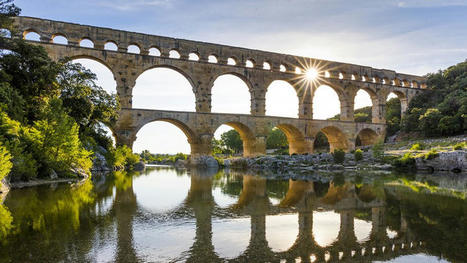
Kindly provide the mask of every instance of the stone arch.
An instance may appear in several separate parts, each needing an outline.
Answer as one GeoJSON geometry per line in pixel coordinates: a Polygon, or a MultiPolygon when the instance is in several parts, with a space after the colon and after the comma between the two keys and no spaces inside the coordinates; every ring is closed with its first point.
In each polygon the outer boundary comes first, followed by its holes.
{"type": "Polygon", "coordinates": [[[337,149],[341,149],[345,151],[349,151],[350,150],[350,146],[348,142],[348,139],[345,133],[335,126],[328,126],[321,129],[319,130],[327,137],[329,144],[330,152],[332,152],[337,149]]]}
{"type": "Polygon", "coordinates": [[[371,145],[376,143],[380,136],[379,136],[377,132],[370,128],[365,128],[361,130],[357,133],[355,145],[358,146],[358,144],[360,144],[362,146],[366,146],[371,145]],[[361,142],[360,143],[356,143],[359,142],[361,142]]]}
{"type": "Polygon", "coordinates": [[[117,42],[113,40],[106,40],[104,43],[104,50],[113,51],[118,51],[119,46],[117,42]],[[112,47],[113,44],[116,47],[112,47]]]}
{"type": "Polygon", "coordinates": [[[65,35],[67,34],[61,33],[57,33],[53,34],[51,38],[51,42],[55,44],[59,44],[68,45],[69,41],[67,36],[65,35]],[[60,43],[60,40],[64,41],[64,43],[60,43]],[[56,39],[58,39],[58,42],[56,42],[56,39]]]}
{"type": "Polygon", "coordinates": [[[23,39],[28,40],[27,37],[29,34],[33,34],[30,36],[33,36],[33,39],[30,39],[30,41],[41,41],[42,36],[38,33],[40,31],[31,28],[31,29],[24,30],[22,35],[23,39]],[[36,35],[37,37],[38,35],[38,39],[34,39],[36,35]]]}
{"type": "Polygon", "coordinates": [[[136,54],[140,54],[142,53],[142,49],[140,45],[134,42],[130,43],[127,47],[127,53],[136,54]]]}
{"type": "Polygon", "coordinates": [[[91,48],[95,48],[95,44],[93,40],[89,37],[84,37],[79,40],[78,44],[80,47],[91,48]],[[86,43],[90,43],[91,44],[90,46],[86,46],[85,42],[86,43]]]}
{"type": "MultiPolygon", "coordinates": [[[[325,88],[328,87],[332,90],[334,91],[337,96],[337,99],[339,103],[339,109],[337,113],[341,115],[341,120],[347,120],[346,118],[347,114],[350,109],[348,109],[349,103],[347,103],[343,90],[335,85],[326,84],[322,84],[316,88],[312,89],[310,97],[311,102],[313,105],[313,111],[312,109],[313,114],[315,114],[317,109],[318,109],[316,103],[315,104],[316,95],[316,91],[321,88],[325,88]]],[[[312,118],[315,119],[315,116],[312,115],[312,118]]],[[[351,108],[352,112],[353,112],[353,107],[351,108]]],[[[329,116],[327,117],[331,117],[333,116],[329,116]]]]}
{"type": "Polygon", "coordinates": [[[271,82],[266,86],[265,99],[265,105],[266,115],[273,116],[277,116],[297,118],[299,113],[299,96],[296,88],[288,81],[278,79],[271,82]],[[275,104],[275,107],[280,107],[282,108],[290,105],[284,105],[284,99],[286,104],[288,102],[294,104],[293,109],[290,106],[290,114],[282,111],[280,113],[271,109],[270,105],[273,103],[275,104]],[[268,93],[271,97],[271,91],[271,87],[278,91],[281,98],[268,97],[268,93]],[[288,89],[291,88],[294,92],[293,98],[288,96],[289,92],[284,93],[284,89],[288,89]],[[272,110],[273,114],[269,114],[272,110]],[[281,88],[280,92],[278,88],[281,88]],[[281,87],[278,86],[281,85],[281,87]],[[294,113],[291,112],[294,111],[294,113]]]}
{"type": "Polygon", "coordinates": [[[84,54],[80,54],[80,55],[69,56],[70,60],[83,59],[89,59],[98,62],[103,65],[111,71],[115,81],[117,75],[113,69],[107,62],[100,58],[93,56],[84,54]]]}
{"type": "Polygon", "coordinates": [[[238,121],[228,121],[220,123],[212,129],[212,135],[220,126],[225,125],[229,126],[234,129],[239,133],[243,143],[243,156],[247,157],[257,155],[256,137],[254,132],[253,131],[254,129],[243,123],[238,121]]]}
{"type": "MultiPolygon", "coordinates": [[[[210,82],[208,85],[208,93],[211,94],[211,110],[213,107],[212,103],[214,100],[212,97],[213,92],[213,88],[216,80],[217,80],[221,77],[226,76],[232,76],[236,77],[242,81],[246,86],[248,88],[249,100],[249,112],[245,112],[244,114],[247,114],[252,112],[253,111],[252,106],[253,108],[253,101],[255,97],[253,93],[253,88],[252,84],[248,78],[244,75],[236,72],[234,71],[225,71],[211,78],[210,82]]],[[[239,112],[234,112],[237,113],[239,112]]]]}
{"type": "MultiPolygon", "coordinates": [[[[176,74],[181,76],[183,80],[186,80],[191,89],[191,92],[193,92],[189,94],[194,96],[192,98],[193,100],[189,102],[193,107],[189,109],[184,109],[184,111],[193,111],[196,107],[196,86],[194,81],[191,75],[177,67],[170,65],[164,64],[160,64],[162,65],[157,65],[149,67],[144,69],[135,76],[135,84],[131,92],[133,99],[133,104],[134,104],[136,98],[138,100],[139,97],[136,97],[135,90],[138,90],[138,80],[141,80],[141,77],[143,74],[155,69],[167,69],[177,73],[176,74]]],[[[156,91],[155,93],[151,93],[151,95],[157,95],[156,91]]],[[[154,74],[158,74],[160,72],[153,72],[154,74]]],[[[163,80],[165,79],[159,78],[156,80],[163,80]]],[[[178,109],[171,109],[174,110],[180,110],[178,109]]]]}
{"type": "Polygon", "coordinates": [[[196,154],[200,151],[199,147],[200,147],[199,139],[200,139],[194,131],[186,124],[179,120],[171,118],[159,118],[155,117],[157,118],[149,118],[140,123],[137,127],[135,127],[133,134],[132,142],[136,141],[138,132],[144,127],[149,124],[152,123],[159,121],[169,123],[173,125],[182,131],[185,135],[187,139],[187,141],[190,145],[190,149],[192,154],[196,154]]]}
{"type": "Polygon", "coordinates": [[[304,135],[298,128],[293,125],[284,123],[280,123],[275,126],[276,127],[282,131],[285,135],[287,139],[287,141],[289,145],[289,154],[295,154],[293,153],[300,154],[311,153],[312,151],[312,145],[310,141],[306,140],[305,136],[304,135]]]}
{"type": "Polygon", "coordinates": [[[387,101],[390,94],[392,93],[396,95],[399,100],[401,104],[401,115],[403,115],[408,108],[408,103],[409,103],[407,95],[404,92],[396,90],[392,89],[394,90],[390,90],[384,97],[384,102],[386,102],[387,101]]]}
{"type": "Polygon", "coordinates": [[[353,113],[354,121],[356,121],[355,118],[355,102],[357,95],[358,92],[361,91],[365,92],[370,98],[371,102],[371,108],[372,122],[375,122],[375,117],[378,117],[379,113],[378,108],[379,102],[377,92],[372,89],[368,87],[360,87],[355,90],[355,92],[350,96],[352,96],[351,101],[354,106],[353,109],[353,113]]]}

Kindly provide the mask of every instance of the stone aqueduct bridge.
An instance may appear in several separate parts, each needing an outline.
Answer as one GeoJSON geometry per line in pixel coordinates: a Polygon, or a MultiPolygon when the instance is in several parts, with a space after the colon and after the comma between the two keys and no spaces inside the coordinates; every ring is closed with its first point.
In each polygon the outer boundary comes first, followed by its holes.
{"type": "Polygon", "coordinates": [[[244,156],[251,156],[265,153],[265,139],[269,128],[277,127],[285,133],[289,142],[289,153],[308,153],[313,151],[313,143],[316,135],[320,130],[327,136],[332,149],[339,148],[350,150],[355,147],[355,142],[358,136],[363,145],[371,144],[385,133],[385,105],[388,95],[393,92],[400,98],[403,113],[412,98],[426,87],[424,77],[397,73],[391,70],[379,69],[363,66],[281,54],[201,42],[178,39],[83,25],[26,17],[18,17],[14,19],[19,32],[12,37],[24,37],[31,32],[39,34],[41,40],[37,44],[43,46],[53,59],[72,58],[86,58],[95,60],[107,66],[113,74],[117,84],[117,92],[122,108],[118,122],[112,129],[118,143],[132,146],[139,129],[148,123],[159,120],[169,122],[180,128],[188,138],[193,156],[211,154],[211,140],[216,129],[223,124],[230,125],[240,133],[244,143],[244,156]],[[196,112],[181,112],[157,110],[136,109],[132,107],[132,91],[138,77],[145,71],[157,67],[166,67],[177,71],[186,77],[190,83],[195,96],[196,112]],[[248,85],[251,99],[251,115],[211,113],[211,89],[216,78],[225,74],[231,74],[239,77],[248,85]],[[274,80],[282,80],[291,84],[296,91],[299,99],[299,118],[286,118],[265,116],[265,95],[268,87],[274,80]],[[313,120],[312,105],[314,92],[322,83],[334,89],[338,95],[341,107],[341,121],[313,120]],[[371,96],[373,123],[354,123],[354,99],[356,94],[362,88],[371,96]],[[318,83],[303,80],[307,65],[317,66],[319,76],[318,83]],[[57,35],[67,38],[67,44],[55,44],[53,40],[57,35]],[[113,51],[104,49],[108,42],[114,43],[118,48],[113,51]],[[92,41],[93,48],[80,46],[84,39],[92,41]],[[140,52],[136,54],[128,52],[128,46],[137,46],[140,52]],[[161,53],[157,56],[150,55],[150,48],[156,48],[161,53]],[[177,59],[168,54],[175,51],[180,55],[177,59]],[[214,62],[207,59],[214,56],[214,62]]]}

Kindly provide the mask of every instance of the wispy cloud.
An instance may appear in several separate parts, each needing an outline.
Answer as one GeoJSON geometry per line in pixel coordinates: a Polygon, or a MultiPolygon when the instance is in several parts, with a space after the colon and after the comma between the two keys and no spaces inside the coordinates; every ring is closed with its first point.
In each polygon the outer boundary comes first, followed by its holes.
{"type": "Polygon", "coordinates": [[[404,1],[397,1],[397,6],[401,8],[430,8],[438,7],[459,6],[467,6],[467,1],[463,0],[408,0],[404,1]]]}
{"type": "Polygon", "coordinates": [[[173,4],[174,0],[117,0],[113,1],[99,1],[95,3],[100,6],[114,9],[120,11],[133,11],[140,10],[144,8],[159,7],[169,7],[173,4]]]}

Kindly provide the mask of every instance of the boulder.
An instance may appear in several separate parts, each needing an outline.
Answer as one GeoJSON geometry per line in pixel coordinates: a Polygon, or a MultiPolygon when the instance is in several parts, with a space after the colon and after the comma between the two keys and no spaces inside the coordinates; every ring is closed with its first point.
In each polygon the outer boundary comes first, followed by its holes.
{"type": "MultiPolygon", "coordinates": [[[[111,170],[108,165],[105,156],[99,152],[96,151],[94,154],[93,165],[91,169],[93,171],[99,171],[97,172],[105,171],[109,171],[111,170]]],[[[104,151],[106,150],[104,149],[103,149],[104,151]]]]}
{"type": "Polygon", "coordinates": [[[192,156],[189,161],[189,165],[195,167],[201,167],[214,168],[218,168],[219,166],[218,162],[217,161],[214,157],[210,156],[202,155],[204,156],[192,156]]]}
{"type": "Polygon", "coordinates": [[[187,163],[187,161],[185,160],[179,159],[175,162],[174,166],[178,168],[182,168],[186,167],[187,163]]]}
{"type": "Polygon", "coordinates": [[[423,157],[416,158],[416,165],[417,169],[421,170],[432,171],[447,171],[459,173],[462,172],[467,172],[467,152],[464,150],[457,150],[459,151],[444,152],[440,152],[437,157],[426,161],[423,157]]]}

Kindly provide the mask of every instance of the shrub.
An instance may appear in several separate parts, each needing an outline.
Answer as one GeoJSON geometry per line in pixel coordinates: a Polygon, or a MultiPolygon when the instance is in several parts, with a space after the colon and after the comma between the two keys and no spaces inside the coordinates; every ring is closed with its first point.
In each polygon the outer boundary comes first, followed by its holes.
{"type": "Polygon", "coordinates": [[[373,157],[377,160],[383,160],[384,154],[384,145],[383,140],[379,139],[378,142],[373,145],[372,149],[373,153],[373,157]]]}
{"type": "Polygon", "coordinates": [[[415,143],[415,145],[414,143],[410,149],[411,150],[412,150],[416,151],[425,149],[425,145],[421,143],[415,143]]]}
{"type": "Polygon", "coordinates": [[[334,162],[340,164],[344,162],[345,158],[345,152],[341,149],[335,149],[332,154],[333,156],[334,162]]]}
{"type": "Polygon", "coordinates": [[[134,154],[131,149],[124,145],[123,146],[119,146],[116,148],[110,151],[108,155],[106,156],[108,161],[112,166],[118,170],[121,170],[125,168],[128,169],[132,169],[134,165],[140,161],[140,157],[138,154],[134,154]]]}
{"type": "Polygon", "coordinates": [[[427,153],[425,154],[424,159],[426,160],[430,160],[435,158],[439,156],[438,152],[434,149],[432,149],[427,153]]]}
{"type": "Polygon", "coordinates": [[[467,142],[466,144],[466,142],[461,142],[456,144],[453,146],[454,151],[455,150],[461,150],[466,147],[467,142]]]}
{"type": "Polygon", "coordinates": [[[354,152],[355,161],[361,161],[363,158],[363,154],[362,150],[358,149],[354,152]]]}
{"type": "Polygon", "coordinates": [[[398,170],[414,170],[415,168],[415,158],[410,154],[412,153],[407,153],[402,156],[403,157],[398,158],[393,161],[393,166],[398,170]]]}
{"type": "MultiPolygon", "coordinates": [[[[6,147],[2,146],[2,144],[0,144],[0,182],[6,175],[7,176],[9,174],[13,166],[12,162],[11,161],[11,156],[6,147]]],[[[1,181],[0,183],[0,187],[1,185],[1,181]]]]}

